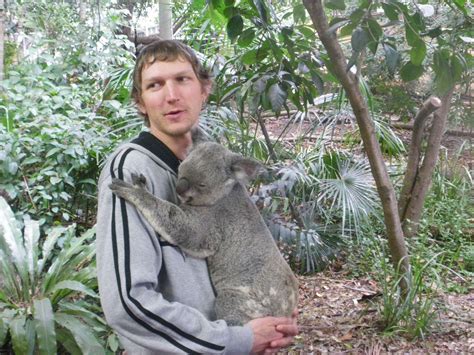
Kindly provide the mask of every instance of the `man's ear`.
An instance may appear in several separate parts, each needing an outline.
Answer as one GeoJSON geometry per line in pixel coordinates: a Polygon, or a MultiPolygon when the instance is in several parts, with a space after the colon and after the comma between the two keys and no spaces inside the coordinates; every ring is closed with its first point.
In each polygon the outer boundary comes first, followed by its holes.
{"type": "Polygon", "coordinates": [[[208,82],[208,83],[201,84],[201,88],[203,97],[203,105],[207,100],[211,92],[212,88],[212,82],[208,82]]]}
{"type": "Polygon", "coordinates": [[[253,159],[243,157],[237,154],[232,154],[230,169],[236,179],[244,183],[247,183],[266,171],[265,167],[259,162],[253,159]]]}
{"type": "Polygon", "coordinates": [[[137,101],[136,100],[136,105],[141,114],[143,114],[145,117],[147,114],[147,113],[146,109],[141,100],[137,101]]]}

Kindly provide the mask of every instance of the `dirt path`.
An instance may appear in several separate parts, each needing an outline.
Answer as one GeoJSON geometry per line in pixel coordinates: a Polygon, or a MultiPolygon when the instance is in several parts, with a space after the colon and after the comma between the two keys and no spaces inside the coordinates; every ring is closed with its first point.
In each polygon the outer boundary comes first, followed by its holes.
{"type": "Polygon", "coordinates": [[[299,304],[300,314],[299,319],[300,333],[293,346],[282,353],[297,354],[344,353],[357,354],[404,353],[440,353],[463,354],[474,353],[474,289],[470,289],[469,294],[447,294],[439,292],[438,297],[446,308],[440,315],[434,331],[424,339],[411,341],[401,336],[391,335],[384,335],[381,331],[376,302],[381,302],[380,289],[375,281],[367,279],[348,279],[346,273],[325,272],[312,276],[306,276],[300,277],[300,300],[299,304]]]}

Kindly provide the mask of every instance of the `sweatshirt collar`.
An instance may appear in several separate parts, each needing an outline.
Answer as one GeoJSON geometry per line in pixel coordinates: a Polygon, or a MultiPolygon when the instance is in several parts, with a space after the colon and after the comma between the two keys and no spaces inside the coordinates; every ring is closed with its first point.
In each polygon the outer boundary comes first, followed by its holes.
{"type": "Polygon", "coordinates": [[[174,154],[165,144],[152,134],[148,131],[144,131],[139,134],[139,136],[130,142],[139,145],[148,150],[162,161],[178,175],[178,168],[181,162],[174,154]]]}

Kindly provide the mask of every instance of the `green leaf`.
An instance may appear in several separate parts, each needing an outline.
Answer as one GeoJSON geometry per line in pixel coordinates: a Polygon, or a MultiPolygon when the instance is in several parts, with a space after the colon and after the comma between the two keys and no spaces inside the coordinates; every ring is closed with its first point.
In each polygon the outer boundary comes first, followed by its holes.
{"type": "Polygon", "coordinates": [[[287,96],[286,92],[282,89],[278,83],[274,83],[276,84],[271,85],[268,91],[268,97],[273,111],[276,112],[280,112],[282,108],[286,101],[287,96]]]}
{"type": "Polygon", "coordinates": [[[378,22],[373,19],[368,19],[367,22],[368,27],[370,36],[373,41],[377,41],[382,37],[383,33],[382,27],[378,24],[378,22]]]}
{"type": "Polygon", "coordinates": [[[345,0],[329,0],[325,2],[325,7],[334,10],[345,10],[346,8],[344,1],[345,0]]]}
{"type": "Polygon", "coordinates": [[[240,47],[246,47],[251,44],[251,43],[255,37],[255,32],[253,28],[248,28],[240,34],[238,41],[239,42],[237,42],[240,47]]]}
{"type": "Polygon", "coordinates": [[[6,254],[6,255],[11,257],[23,281],[27,278],[28,273],[26,259],[26,253],[23,244],[21,232],[18,226],[18,224],[10,207],[3,197],[0,197],[0,247],[6,254]]]}
{"type": "Polygon", "coordinates": [[[352,22],[341,28],[340,32],[340,36],[343,37],[347,36],[352,35],[352,34],[354,30],[357,26],[358,25],[352,22]]]}
{"type": "Polygon", "coordinates": [[[299,31],[303,34],[303,36],[310,40],[314,40],[316,36],[315,37],[315,32],[313,28],[312,27],[302,26],[298,26],[299,31]]]}
{"type": "Polygon", "coordinates": [[[398,14],[398,9],[394,4],[386,3],[381,3],[383,10],[385,14],[389,19],[389,20],[394,21],[398,20],[399,15],[398,14]]]}
{"type": "Polygon", "coordinates": [[[413,46],[410,52],[410,60],[413,64],[417,66],[421,65],[426,55],[427,49],[425,44],[423,40],[419,40],[415,46],[413,46]]]}
{"type": "Polygon", "coordinates": [[[435,38],[440,36],[443,32],[441,28],[442,27],[437,27],[433,29],[432,29],[428,32],[428,36],[432,38],[435,38]]]}
{"type": "Polygon", "coordinates": [[[38,263],[38,273],[41,273],[46,262],[49,258],[51,252],[58,239],[66,230],[72,228],[70,227],[74,227],[72,225],[66,228],[62,227],[56,227],[51,230],[47,236],[46,239],[43,244],[42,251],[42,257],[43,257],[38,263]]]}
{"type": "Polygon", "coordinates": [[[299,4],[294,5],[293,10],[293,15],[294,23],[296,23],[300,22],[305,23],[306,17],[306,11],[304,5],[301,3],[297,3],[299,4]]]}
{"type": "Polygon", "coordinates": [[[227,6],[224,11],[224,15],[228,18],[232,18],[232,17],[240,14],[240,10],[237,8],[233,6],[227,6]]]}
{"type": "Polygon", "coordinates": [[[433,69],[437,75],[439,75],[444,72],[449,72],[449,51],[446,49],[441,49],[443,50],[438,50],[433,53],[433,69]]]}
{"type": "Polygon", "coordinates": [[[25,220],[24,238],[25,248],[27,256],[28,270],[30,275],[30,279],[33,284],[35,278],[37,269],[38,253],[38,242],[40,235],[40,231],[39,222],[31,220],[25,220]]]}
{"type": "Polygon", "coordinates": [[[56,331],[57,337],[57,341],[67,350],[68,354],[75,355],[82,355],[83,353],[76,343],[73,336],[69,330],[59,327],[58,327],[56,331]]]}
{"type": "Polygon", "coordinates": [[[417,29],[415,22],[412,17],[406,15],[405,20],[405,34],[408,45],[411,47],[415,46],[420,40],[420,35],[417,29]]]}
{"type": "Polygon", "coordinates": [[[385,53],[387,68],[392,75],[395,73],[396,69],[400,63],[401,57],[400,53],[390,45],[384,43],[383,46],[385,53]]]}
{"type": "Polygon", "coordinates": [[[227,26],[227,33],[231,41],[233,41],[242,33],[243,27],[243,18],[239,15],[235,15],[237,16],[234,16],[228,21],[227,26]]]}
{"type": "Polygon", "coordinates": [[[9,327],[12,320],[16,314],[16,311],[15,311],[11,309],[4,309],[0,311],[0,348],[5,344],[8,333],[9,327]]]}
{"type": "Polygon", "coordinates": [[[367,12],[359,8],[357,8],[351,13],[349,17],[352,22],[354,25],[358,25],[366,13],[367,12]]]}
{"type": "Polygon", "coordinates": [[[370,40],[368,35],[367,32],[363,29],[359,27],[353,33],[351,39],[351,44],[353,51],[358,52],[356,53],[360,52],[366,47],[370,40]]]}
{"type": "Polygon", "coordinates": [[[29,354],[28,349],[30,348],[29,339],[27,332],[26,325],[27,327],[26,320],[26,316],[17,316],[11,321],[10,326],[10,332],[12,343],[13,348],[16,354],[29,354]]]}
{"type": "Polygon", "coordinates": [[[86,354],[95,354],[93,355],[105,354],[104,349],[87,325],[84,324],[79,320],[73,316],[67,315],[68,314],[57,313],[55,317],[57,323],[63,327],[70,331],[81,351],[86,354]]]}
{"type": "Polygon", "coordinates": [[[348,19],[342,18],[334,18],[329,24],[328,33],[330,33],[334,32],[339,28],[349,23],[350,22],[348,19]]]}
{"type": "Polygon", "coordinates": [[[69,280],[65,280],[60,282],[59,282],[52,288],[50,292],[54,293],[60,290],[67,289],[83,293],[95,298],[99,297],[98,296],[95,292],[81,283],[77,281],[69,280]]]}
{"type": "Polygon", "coordinates": [[[86,302],[85,306],[81,306],[80,303],[74,303],[63,300],[59,305],[61,313],[68,314],[72,315],[76,317],[79,317],[86,321],[90,324],[93,323],[98,324],[98,326],[105,324],[105,320],[95,313],[84,307],[88,305],[86,302]]]}
{"type": "Polygon", "coordinates": [[[51,301],[47,298],[39,300],[34,300],[33,307],[34,305],[34,313],[35,325],[38,342],[40,353],[46,355],[51,354],[55,354],[57,350],[56,340],[56,336],[54,320],[54,315],[51,303],[51,301]]]}
{"type": "Polygon", "coordinates": [[[452,66],[452,62],[450,59],[451,53],[446,49],[442,49],[434,52],[433,57],[433,69],[436,74],[435,81],[436,89],[436,93],[442,95],[452,88],[453,85],[455,85],[455,80],[452,66]]]}
{"type": "Polygon", "coordinates": [[[255,92],[259,94],[263,93],[266,87],[267,82],[269,78],[269,76],[264,75],[256,80],[253,84],[252,87],[255,92]]]}
{"type": "Polygon", "coordinates": [[[242,55],[241,59],[243,64],[247,65],[251,65],[256,63],[257,61],[257,56],[256,58],[257,51],[256,49],[252,49],[252,50],[246,52],[242,55]]]}
{"type": "Polygon", "coordinates": [[[109,335],[107,339],[107,343],[110,349],[115,353],[118,349],[120,344],[117,336],[115,333],[113,333],[109,335]]]}
{"type": "Polygon", "coordinates": [[[462,76],[463,71],[465,70],[467,65],[464,59],[461,55],[456,55],[454,52],[451,57],[451,69],[453,80],[456,82],[460,80],[462,76]]]}
{"type": "Polygon", "coordinates": [[[459,9],[466,15],[467,15],[468,11],[465,5],[466,4],[466,0],[453,0],[453,1],[455,5],[459,9]]]}
{"type": "Polygon", "coordinates": [[[422,75],[424,71],[424,67],[421,65],[415,65],[411,62],[407,62],[401,69],[400,72],[401,78],[405,81],[410,81],[414,80],[418,78],[422,75]]]}

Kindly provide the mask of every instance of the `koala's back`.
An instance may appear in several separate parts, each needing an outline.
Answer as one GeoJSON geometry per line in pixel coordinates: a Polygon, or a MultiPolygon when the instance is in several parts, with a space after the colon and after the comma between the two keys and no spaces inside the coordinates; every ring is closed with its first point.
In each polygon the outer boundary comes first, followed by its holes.
{"type": "Polygon", "coordinates": [[[258,210],[249,198],[243,185],[237,184],[231,193],[218,204],[213,206],[218,226],[214,231],[222,233],[222,241],[217,253],[208,258],[210,274],[217,292],[216,311],[219,318],[223,318],[230,324],[244,324],[252,319],[264,316],[290,316],[297,304],[298,292],[298,286],[297,281],[290,268],[280,253],[265,223],[258,210]]]}

